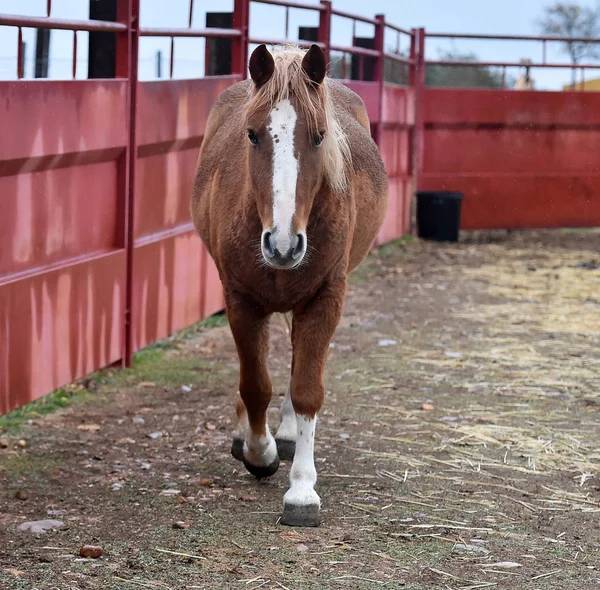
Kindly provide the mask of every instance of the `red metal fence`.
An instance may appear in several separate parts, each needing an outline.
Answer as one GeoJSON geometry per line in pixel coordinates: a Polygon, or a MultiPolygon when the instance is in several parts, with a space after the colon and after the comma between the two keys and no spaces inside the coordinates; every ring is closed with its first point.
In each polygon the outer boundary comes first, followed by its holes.
{"type": "MultiPolygon", "coordinates": [[[[19,42],[16,76],[23,78],[22,27],[73,30],[73,78],[77,62],[77,31],[110,31],[117,35],[116,79],[0,82],[0,129],[5,140],[0,143],[0,414],[103,366],[115,363],[129,365],[133,352],[224,307],[217,269],[195,233],[189,219],[190,188],[208,111],[219,92],[245,76],[249,44],[281,41],[249,37],[251,0],[234,0],[233,29],[192,28],[193,0],[188,27],[175,29],[139,27],[139,0],[118,0],[118,22],[70,21],[51,17],[51,1],[45,18],[0,15],[0,25],[17,27],[19,42]],[[232,75],[200,79],[137,82],[139,40],[146,35],[171,39],[170,74],[176,57],[174,38],[232,38],[232,75]]],[[[385,242],[410,232],[410,209],[414,187],[465,191],[464,227],[527,227],[600,224],[597,184],[600,94],[540,93],[425,88],[425,31],[396,28],[379,15],[373,19],[338,11],[327,1],[309,5],[285,0],[252,0],[257,3],[286,7],[286,40],[289,36],[289,9],[313,10],[319,14],[318,44],[327,51],[357,56],[360,66],[359,80],[344,81],[364,99],[390,179],[390,207],[378,241],[385,242]],[[332,17],[369,24],[374,28],[373,48],[331,44],[332,17]],[[408,71],[407,86],[385,82],[385,62],[401,63],[408,71]],[[398,36],[397,51],[386,51],[385,33],[398,36]],[[365,80],[364,60],[374,60],[372,81],[365,80]],[[406,40],[411,52],[402,56],[398,50],[400,37],[406,40]]]]}
{"type": "MultiPolygon", "coordinates": [[[[596,146],[600,145],[600,93],[577,91],[581,88],[577,84],[572,91],[549,92],[444,88],[425,88],[421,95],[419,190],[457,190],[465,193],[461,229],[509,229],[600,226],[600,152],[596,146]]],[[[563,37],[527,37],[479,35],[429,34],[422,33],[420,54],[424,54],[424,43],[427,38],[521,40],[541,44],[542,60],[526,62],[529,68],[562,69],[572,66],[547,61],[547,43],[565,42],[563,37]]],[[[524,67],[522,62],[477,62],[474,67],[501,67],[506,81],[506,67],[524,67]]],[[[465,61],[427,61],[430,66],[465,67],[465,61]]],[[[600,71],[599,64],[578,64],[582,82],[586,70],[600,71]]],[[[600,39],[574,39],[570,40],[600,43],[600,39]]]]}

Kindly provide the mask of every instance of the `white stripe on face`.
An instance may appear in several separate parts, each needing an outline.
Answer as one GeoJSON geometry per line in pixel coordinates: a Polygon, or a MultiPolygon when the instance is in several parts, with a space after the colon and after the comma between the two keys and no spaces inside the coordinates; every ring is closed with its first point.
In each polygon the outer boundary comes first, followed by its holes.
{"type": "Polygon", "coordinates": [[[289,100],[285,99],[276,104],[271,112],[270,123],[268,127],[273,143],[273,222],[275,245],[280,254],[285,255],[291,247],[291,224],[295,212],[297,179],[298,175],[298,162],[294,154],[294,136],[297,118],[296,112],[289,100]]]}

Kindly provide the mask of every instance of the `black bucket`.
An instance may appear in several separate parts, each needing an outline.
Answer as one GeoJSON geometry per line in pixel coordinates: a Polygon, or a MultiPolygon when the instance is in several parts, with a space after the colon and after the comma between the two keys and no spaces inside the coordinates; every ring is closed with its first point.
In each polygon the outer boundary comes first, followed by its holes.
{"type": "Polygon", "coordinates": [[[446,191],[418,191],[417,196],[417,220],[418,236],[423,239],[441,241],[458,242],[460,223],[461,205],[463,197],[463,193],[446,191]]]}

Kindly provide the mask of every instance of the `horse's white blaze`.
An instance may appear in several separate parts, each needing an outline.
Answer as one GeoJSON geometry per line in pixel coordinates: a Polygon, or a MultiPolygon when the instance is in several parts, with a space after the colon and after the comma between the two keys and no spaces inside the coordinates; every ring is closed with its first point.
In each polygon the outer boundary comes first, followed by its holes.
{"type": "Polygon", "coordinates": [[[296,442],[297,432],[297,422],[290,394],[290,387],[289,385],[281,407],[280,414],[281,421],[275,437],[280,440],[292,441],[296,442]]]}
{"type": "Polygon", "coordinates": [[[271,111],[270,123],[268,127],[273,144],[273,226],[277,230],[274,235],[276,247],[281,254],[286,254],[290,248],[291,242],[291,226],[296,206],[296,189],[298,174],[298,162],[294,153],[294,137],[297,118],[296,111],[289,100],[285,99],[277,103],[271,111]]]}
{"type": "Polygon", "coordinates": [[[317,479],[317,475],[314,463],[314,442],[316,423],[316,415],[313,420],[297,414],[297,428],[296,449],[293,463],[290,474],[290,487],[284,497],[284,504],[289,504],[297,506],[316,505],[320,506],[320,499],[314,489],[317,479]]]}
{"type": "Polygon", "coordinates": [[[258,436],[254,434],[249,429],[247,432],[243,450],[245,458],[253,465],[259,467],[269,467],[276,459],[278,454],[275,440],[271,434],[267,425],[266,435],[258,436]]]}

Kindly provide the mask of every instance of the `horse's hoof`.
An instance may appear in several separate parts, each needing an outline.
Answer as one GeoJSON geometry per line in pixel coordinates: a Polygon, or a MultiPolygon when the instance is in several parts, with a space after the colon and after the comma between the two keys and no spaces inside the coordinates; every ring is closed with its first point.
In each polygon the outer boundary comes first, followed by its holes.
{"type": "Polygon", "coordinates": [[[287,461],[293,461],[295,453],[296,444],[294,440],[278,439],[276,438],[277,449],[280,460],[287,461]]]}
{"type": "Polygon", "coordinates": [[[243,447],[244,443],[243,439],[239,438],[233,438],[231,449],[231,455],[239,461],[244,461],[243,452],[243,447]]]}
{"type": "Polygon", "coordinates": [[[259,480],[269,477],[275,474],[279,467],[279,458],[280,457],[276,456],[274,461],[270,465],[266,466],[256,466],[248,462],[244,456],[242,459],[244,464],[247,470],[259,480]]]}
{"type": "Polygon", "coordinates": [[[289,504],[284,502],[284,509],[280,520],[281,524],[289,526],[310,527],[315,527],[319,526],[321,522],[320,515],[320,507],[318,504],[298,505],[289,504]]]}

